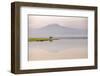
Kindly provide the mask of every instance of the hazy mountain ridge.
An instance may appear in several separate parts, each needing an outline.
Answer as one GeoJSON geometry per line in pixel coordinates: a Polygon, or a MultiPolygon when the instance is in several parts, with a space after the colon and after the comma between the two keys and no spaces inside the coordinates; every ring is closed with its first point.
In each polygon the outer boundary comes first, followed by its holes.
{"type": "Polygon", "coordinates": [[[78,37],[76,36],[80,37],[84,37],[85,36],[86,38],[87,34],[87,30],[75,28],[65,27],[58,24],[50,24],[46,26],[41,28],[35,29],[29,28],[29,37],[47,37],[51,36],[56,37],[78,37]]]}

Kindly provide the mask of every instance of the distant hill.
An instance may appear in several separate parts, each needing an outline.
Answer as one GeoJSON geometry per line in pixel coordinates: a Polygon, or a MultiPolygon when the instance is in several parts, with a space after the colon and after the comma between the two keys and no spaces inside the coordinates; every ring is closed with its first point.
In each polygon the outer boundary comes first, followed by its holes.
{"type": "Polygon", "coordinates": [[[51,36],[56,37],[86,37],[87,35],[87,30],[75,28],[65,27],[58,24],[50,24],[46,26],[41,28],[35,29],[29,28],[29,37],[47,37],[51,36]]]}

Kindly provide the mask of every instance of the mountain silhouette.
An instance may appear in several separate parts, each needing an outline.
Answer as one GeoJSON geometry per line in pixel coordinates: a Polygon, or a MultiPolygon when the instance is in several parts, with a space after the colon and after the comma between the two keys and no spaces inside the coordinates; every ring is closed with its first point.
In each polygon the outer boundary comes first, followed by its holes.
{"type": "Polygon", "coordinates": [[[47,37],[51,36],[56,37],[78,37],[76,36],[81,37],[87,36],[87,30],[75,28],[66,27],[62,26],[59,24],[49,24],[41,28],[35,29],[29,28],[29,37],[47,37]]]}

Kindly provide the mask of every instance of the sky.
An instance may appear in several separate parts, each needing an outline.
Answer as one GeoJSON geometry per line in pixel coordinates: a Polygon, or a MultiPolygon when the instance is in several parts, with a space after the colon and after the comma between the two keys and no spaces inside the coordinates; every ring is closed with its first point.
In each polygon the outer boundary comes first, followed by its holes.
{"type": "Polygon", "coordinates": [[[86,17],[76,17],[62,16],[51,16],[37,15],[28,15],[28,19],[29,23],[28,21],[29,27],[30,28],[35,28],[33,29],[37,28],[41,28],[47,26],[49,24],[58,24],[65,27],[76,28],[83,29],[87,29],[88,25],[88,18],[86,17]]]}

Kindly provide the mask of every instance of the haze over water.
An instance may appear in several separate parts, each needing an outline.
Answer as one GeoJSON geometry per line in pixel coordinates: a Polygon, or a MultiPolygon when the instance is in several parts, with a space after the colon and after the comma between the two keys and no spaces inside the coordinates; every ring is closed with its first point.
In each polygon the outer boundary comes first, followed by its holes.
{"type": "Polygon", "coordinates": [[[64,17],[48,16],[38,16],[30,15],[28,19],[29,19],[29,38],[50,38],[48,37],[58,38],[57,40],[47,41],[35,41],[29,42],[28,49],[29,47],[29,58],[27,59],[32,60],[48,60],[65,59],[74,59],[87,58],[88,56],[88,36],[87,38],[88,32],[88,19],[85,17],[64,17]]]}

